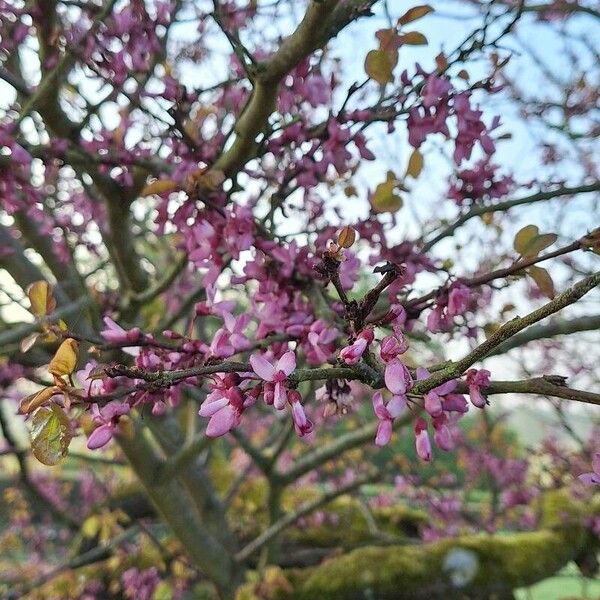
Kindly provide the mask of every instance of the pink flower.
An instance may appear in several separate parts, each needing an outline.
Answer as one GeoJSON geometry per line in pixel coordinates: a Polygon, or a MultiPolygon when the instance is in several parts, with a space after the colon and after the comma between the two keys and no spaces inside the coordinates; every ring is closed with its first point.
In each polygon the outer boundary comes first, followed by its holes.
{"type": "Polygon", "coordinates": [[[135,327],[130,330],[126,330],[120,326],[109,317],[105,316],[103,319],[106,328],[99,333],[108,343],[120,345],[126,342],[131,342],[133,346],[128,346],[121,348],[124,352],[133,356],[137,356],[139,353],[139,347],[135,346],[134,343],[139,341],[141,334],[140,328],[135,327]]]}
{"type": "Polygon", "coordinates": [[[488,402],[481,392],[480,388],[490,386],[490,372],[485,369],[478,370],[476,369],[469,369],[466,374],[466,379],[469,389],[469,394],[471,402],[473,405],[479,408],[484,408],[488,402]]]}
{"type": "Polygon", "coordinates": [[[223,311],[224,326],[217,331],[210,346],[210,351],[213,356],[220,358],[228,358],[240,351],[250,348],[250,342],[243,333],[250,320],[250,316],[246,314],[236,317],[227,311],[223,311]]]}
{"type": "Polygon", "coordinates": [[[448,316],[452,317],[463,314],[468,308],[471,292],[469,288],[462,284],[454,284],[450,289],[448,296],[447,311],[448,316]]]}
{"type": "Polygon", "coordinates": [[[218,437],[224,435],[239,425],[244,407],[244,397],[239,387],[234,386],[221,395],[217,392],[208,396],[201,406],[199,411],[199,415],[205,417],[210,417],[206,430],[207,437],[218,437]]]}
{"type": "MultiPolygon", "coordinates": [[[[440,385],[426,393],[424,397],[424,409],[433,417],[440,417],[444,410],[455,410],[458,412],[467,412],[461,410],[460,396],[448,402],[445,396],[458,396],[450,393],[452,393],[458,384],[457,380],[453,379],[440,385]],[[447,404],[451,408],[446,408],[447,404]]],[[[429,371],[422,367],[418,367],[416,371],[417,380],[422,380],[427,379],[430,375],[429,371]]]]}
{"type": "Polygon", "coordinates": [[[433,417],[440,416],[443,412],[442,400],[438,394],[432,390],[425,394],[424,399],[424,407],[427,412],[433,417]]]}
{"type": "Polygon", "coordinates": [[[374,334],[372,329],[366,329],[360,333],[355,341],[350,345],[345,347],[340,351],[339,356],[346,364],[351,365],[358,363],[368,346],[374,340],[374,334]]]}
{"type": "Polygon", "coordinates": [[[451,450],[454,444],[450,430],[447,425],[448,421],[448,416],[444,413],[441,414],[433,419],[434,433],[434,440],[437,446],[441,449],[447,451],[451,450]]]}
{"type": "Polygon", "coordinates": [[[412,378],[408,369],[400,360],[395,359],[387,363],[384,374],[384,378],[387,389],[395,395],[403,395],[409,390],[412,385],[412,378]]]}
{"type": "Polygon", "coordinates": [[[398,355],[406,352],[408,348],[408,344],[403,336],[389,335],[382,340],[380,346],[380,355],[383,361],[387,363],[398,356],[398,355]]]}
{"type": "Polygon", "coordinates": [[[215,379],[211,386],[212,390],[200,407],[199,416],[210,418],[206,431],[207,437],[218,437],[224,435],[239,425],[241,420],[241,416],[244,410],[255,403],[256,397],[249,394],[245,395],[239,386],[240,376],[235,373],[221,375],[215,375],[215,379]]]}
{"type": "Polygon", "coordinates": [[[422,417],[416,419],[414,428],[415,434],[415,443],[417,455],[424,461],[429,462],[432,457],[432,450],[426,422],[422,417]]]}
{"type": "Polygon", "coordinates": [[[100,409],[98,404],[94,403],[91,410],[92,421],[100,425],[90,435],[88,439],[87,446],[90,450],[101,448],[111,440],[115,433],[120,417],[128,413],[130,408],[128,404],[121,403],[117,401],[111,401],[100,409]]]}
{"type": "Polygon", "coordinates": [[[307,337],[307,342],[305,350],[308,362],[312,364],[320,364],[326,362],[334,351],[334,342],[337,338],[339,334],[338,330],[333,327],[328,327],[326,323],[321,319],[317,319],[310,327],[307,337]]]}
{"type": "Polygon", "coordinates": [[[274,384],[273,395],[274,393],[273,404],[278,410],[282,410],[285,406],[287,398],[286,394],[287,390],[285,384],[286,378],[296,369],[296,358],[293,351],[288,351],[279,359],[275,365],[271,363],[261,355],[252,355],[250,358],[250,363],[257,376],[266,382],[274,384]]]}
{"type": "Polygon", "coordinates": [[[427,317],[426,325],[428,330],[432,333],[439,332],[444,321],[443,310],[443,306],[436,304],[427,317]]]}
{"type": "Polygon", "coordinates": [[[582,474],[578,477],[581,481],[587,485],[600,485],[600,453],[595,453],[592,460],[592,464],[593,472],[586,473],[582,474]]]}
{"type": "Polygon", "coordinates": [[[375,444],[381,447],[386,445],[390,442],[393,426],[393,420],[402,414],[407,407],[407,401],[405,396],[401,395],[394,395],[389,402],[385,405],[381,392],[376,392],[373,396],[372,400],[375,413],[379,421],[378,427],[375,440],[375,444]]]}
{"type": "Polygon", "coordinates": [[[451,412],[464,413],[468,412],[468,404],[465,398],[462,394],[456,394],[452,393],[445,396],[442,400],[442,404],[444,412],[451,412]]]}
{"type": "Polygon", "coordinates": [[[300,393],[295,390],[290,390],[288,393],[288,400],[290,404],[294,426],[296,432],[298,436],[302,437],[309,434],[313,431],[313,424],[306,416],[301,401],[302,399],[300,393]]]}

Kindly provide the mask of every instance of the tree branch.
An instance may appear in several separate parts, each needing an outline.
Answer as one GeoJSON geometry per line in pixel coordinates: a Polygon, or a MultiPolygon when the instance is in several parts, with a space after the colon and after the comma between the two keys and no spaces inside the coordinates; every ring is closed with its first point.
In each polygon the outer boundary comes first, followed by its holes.
{"type": "Polygon", "coordinates": [[[496,347],[488,356],[494,356],[504,354],[514,348],[523,346],[533,341],[551,338],[556,336],[567,335],[584,331],[591,331],[600,329],[600,315],[590,315],[566,319],[556,319],[545,325],[540,325],[529,328],[527,331],[516,335],[496,347]]]}
{"type": "Polygon", "coordinates": [[[591,184],[579,186],[571,187],[564,186],[551,191],[540,192],[517,199],[509,200],[490,205],[481,205],[475,206],[430,240],[423,245],[422,252],[426,253],[434,246],[443,239],[450,236],[459,228],[468,221],[475,217],[490,213],[506,211],[512,207],[554,199],[563,196],[571,196],[577,194],[587,193],[600,191],[600,182],[597,181],[591,184]]]}
{"type": "Polygon", "coordinates": [[[236,136],[230,148],[221,154],[214,164],[213,169],[223,172],[227,177],[233,177],[255,154],[257,147],[256,139],[259,134],[265,133],[270,115],[274,112],[280,80],[303,59],[324,45],[351,21],[365,14],[369,14],[369,8],[378,0],[346,0],[342,3],[338,0],[311,0],[303,19],[294,32],[284,40],[275,54],[254,69],[253,92],[237,121],[234,129],[236,136]]]}
{"type": "Polygon", "coordinates": [[[379,471],[358,477],[351,483],[323,494],[314,500],[303,504],[297,510],[288,513],[265,530],[256,538],[239,551],[235,556],[236,562],[242,562],[246,560],[253,554],[265,545],[285,529],[290,526],[303,517],[340,496],[350,492],[365,484],[376,480],[379,475],[379,471]]]}

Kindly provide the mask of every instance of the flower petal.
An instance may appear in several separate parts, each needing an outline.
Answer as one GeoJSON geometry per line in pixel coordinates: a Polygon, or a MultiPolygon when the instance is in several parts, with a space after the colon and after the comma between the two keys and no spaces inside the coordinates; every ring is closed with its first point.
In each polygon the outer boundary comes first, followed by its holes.
{"type": "Polygon", "coordinates": [[[206,433],[207,437],[218,437],[226,434],[237,425],[238,417],[237,412],[229,405],[227,405],[212,416],[207,426],[206,433]]]}
{"type": "Polygon", "coordinates": [[[280,358],[274,371],[282,371],[288,376],[295,370],[296,366],[296,359],[295,355],[293,351],[288,351],[280,358]]]}
{"type": "Polygon", "coordinates": [[[592,465],[593,471],[599,475],[600,478],[600,453],[595,453],[592,460],[592,465]]]}
{"type": "Polygon", "coordinates": [[[287,401],[287,395],[285,386],[281,382],[276,382],[274,388],[274,398],[273,402],[274,406],[278,411],[284,409],[287,401]]]}
{"type": "Polygon", "coordinates": [[[100,448],[107,444],[112,438],[113,430],[112,426],[108,425],[101,425],[92,432],[88,439],[87,444],[88,449],[93,450],[100,448]]]}
{"type": "Polygon", "coordinates": [[[388,444],[391,438],[392,432],[392,421],[389,419],[385,419],[380,421],[378,426],[375,440],[375,444],[380,447],[382,447],[388,444]]]}
{"type": "Polygon", "coordinates": [[[410,380],[410,374],[404,364],[398,360],[391,360],[386,366],[384,376],[386,387],[394,394],[405,394],[409,386],[410,380]]]}
{"type": "Polygon", "coordinates": [[[275,372],[275,367],[262,356],[260,355],[252,355],[249,360],[253,370],[260,378],[266,381],[273,381],[274,376],[275,372]]]}
{"type": "Polygon", "coordinates": [[[408,405],[406,397],[403,395],[394,395],[387,405],[387,410],[392,418],[396,418],[402,414],[406,410],[408,405]]]}
{"type": "Polygon", "coordinates": [[[580,481],[587,485],[600,485],[600,475],[593,473],[585,473],[578,476],[580,481]]]}
{"type": "Polygon", "coordinates": [[[198,414],[203,417],[212,417],[215,413],[223,408],[229,404],[229,400],[225,397],[218,398],[209,400],[208,397],[201,405],[198,414]]]}

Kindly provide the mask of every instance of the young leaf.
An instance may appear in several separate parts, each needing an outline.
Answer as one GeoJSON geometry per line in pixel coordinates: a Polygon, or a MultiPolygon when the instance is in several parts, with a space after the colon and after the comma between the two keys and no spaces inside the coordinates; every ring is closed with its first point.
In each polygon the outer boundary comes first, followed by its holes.
{"type": "Polygon", "coordinates": [[[396,212],[402,207],[403,203],[402,199],[394,191],[398,183],[394,173],[390,171],[387,175],[386,181],[378,185],[375,190],[371,199],[371,202],[374,212],[378,213],[391,212],[396,212]]]}
{"type": "Polygon", "coordinates": [[[19,414],[28,414],[34,411],[38,408],[43,405],[55,395],[61,392],[57,386],[51,386],[42,389],[32,394],[21,400],[18,411],[19,414]]]}
{"type": "Polygon", "coordinates": [[[430,13],[434,10],[431,6],[427,5],[420,5],[411,8],[402,15],[398,20],[398,25],[404,25],[414,21],[423,17],[430,13]]]}
{"type": "Polygon", "coordinates": [[[392,61],[388,53],[383,50],[371,50],[367,55],[365,61],[365,71],[370,78],[382,85],[393,81],[393,74],[392,76],[393,65],[392,61]]]}
{"type": "Polygon", "coordinates": [[[555,292],[553,280],[547,270],[541,267],[536,266],[532,266],[527,269],[527,273],[534,281],[543,294],[550,299],[555,298],[555,292]]]}
{"type": "Polygon", "coordinates": [[[421,33],[415,31],[411,31],[401,36],[402,44],[405,45],[427,45],[428,41],[426,37],[421,33]]]}
{"type": "Polygon", "coordinates": [[[53,466],[59,463],[67,453],[72,437],[71,425],[68,418],[62,409],[55,403],[47,407],[41,407],[34,414],[32,418],[30,436],[32,451],[35,457],[42,463],[49,466],[53,466]]]}
{"type": "Polygon", "coordinates": [[[435,58],[436,65],[437,69],[440,73],[442,73],[446,71],[448,67],[448,61],[446,57],[443,52],[440,52],[435,58]]]}
{"type": "Polygon", "coordinates": [[[406,175],[417,179],[423,168],[424,163],[422,154],[420,153],[418,149],[414,149],[409,159],[407,168],[406,175]]]}
{"type": "Polygon", "coordinates": [[[71,338],[67,338],[60,346],[51,361],[48,368],[49,372],[56,377],[60,377],[64,375],[70,375],[74,370],[76,366],[78,354],[78,345],[77,341],[71,338]]]}
{"type": "Polygon", "coordinates": [[[529,256],[536,256],[543,250],[555,243],[558,237],[557,234],[551,233],[538,235],[534,241],[532,242],[531,246],[528,250],[529,256]]]}
{"type": "Polygon", "coordinates": [[[20,345],[20,351],[24,354],[33,347],[37,340],[42,334],[38,332],[34,332],[21,340],[20,345]]]}
{"type": "Polygon", "coordinates": [[[338,236],[337,243],[340,247],[345,248],[350,248],[354,244],[356,237],[356,231],[352,227],[346,226],[341,231],[338,236]]]}
{"type": "Polygon", "coordinates": [[[38,318],[43,317],[55,310],[56,306],[56,301],[53,296],[51,287],[49,283],[45,281],[37,281],[29,286],[27,292],[31,306],[31,312],[38,318]]]}
{"type": "Polygon", "coordinates": [[[515,250],[523,257],[535,257],[543,250],[557,241],[557,235],[553,233],[543,234],[539,234],[539,230],[537,226],[533,225],[529,225],[524,227],[516,234],[513,245],[515,250]]]}

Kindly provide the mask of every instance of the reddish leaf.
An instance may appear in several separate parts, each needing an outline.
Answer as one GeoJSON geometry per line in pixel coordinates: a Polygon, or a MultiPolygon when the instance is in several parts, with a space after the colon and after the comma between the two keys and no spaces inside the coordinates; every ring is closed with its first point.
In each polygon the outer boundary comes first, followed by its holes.
{"type": "Polygon", "coordinates": [[[411,8],[402,15],[398,20],[398,25],[404,25],[419,19],[434,11],[432,7],[428,5],[420,5],[411,8]]]}

